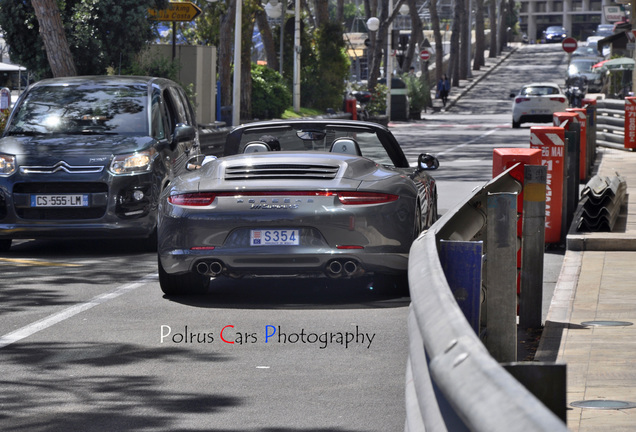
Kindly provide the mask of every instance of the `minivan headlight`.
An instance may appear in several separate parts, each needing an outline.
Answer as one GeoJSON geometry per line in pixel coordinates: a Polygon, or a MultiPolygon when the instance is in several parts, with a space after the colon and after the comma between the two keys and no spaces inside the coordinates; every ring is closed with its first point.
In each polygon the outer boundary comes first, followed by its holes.
{"type": "Polygon", "coordinates": [[[118,155],[114,157],[109,170],[114,174],[119,175],[131,174],[147,172],[151,170],[156,153],[157,152],[153,149],[142,151],[124,155],[118,155]]]}
{"type": "Polygon", "coordinates": [[[12,174],[16,171],[16,165],[15,156],[9,155],[4,155],[0,154],[0,176],[8,176],[12,174]]]}

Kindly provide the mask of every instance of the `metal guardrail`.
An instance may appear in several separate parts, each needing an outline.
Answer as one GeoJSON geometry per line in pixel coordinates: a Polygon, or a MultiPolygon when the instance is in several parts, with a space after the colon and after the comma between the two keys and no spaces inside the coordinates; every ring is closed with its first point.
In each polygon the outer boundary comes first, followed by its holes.
{"type": "Polygon", "coordinates": [[[409,280],[412,301],[408,320],[409,346],[406,380],[406,415],[405,432],[424,431],[428,432],[469,430],[478,432],[519,431],[567,431],[565,423],[506,371],[490,354],[458,305],[447,280],[439,255],[439,244],[445,240],[473,241],[486,239],[488,197],[492,194],[520,192],[521,186],[510,174],[512,167],[475,192],[470,198],[442,216],[432,227],[415,241],[410,251],[409,266],[409,280]]]}
{"type": "Polygon", "coordinates": [[[596,108],[596,141],[597,145],[624,149],[624,134],[625,112],[625,103],[624,99],[602,99],[597,101],[596,108]]]}

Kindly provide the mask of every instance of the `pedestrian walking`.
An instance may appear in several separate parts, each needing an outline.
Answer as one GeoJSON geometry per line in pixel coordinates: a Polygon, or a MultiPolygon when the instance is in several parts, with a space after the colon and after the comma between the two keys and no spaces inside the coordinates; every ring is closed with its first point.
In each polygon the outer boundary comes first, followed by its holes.
{"type": "Polygon", "coordinates": [[[450,91],[450,81],[445,73],[440,79],[437,85],[437,97],[441,99],[444,107],[445,107],[448,100],[448,96],[450,91]]]}

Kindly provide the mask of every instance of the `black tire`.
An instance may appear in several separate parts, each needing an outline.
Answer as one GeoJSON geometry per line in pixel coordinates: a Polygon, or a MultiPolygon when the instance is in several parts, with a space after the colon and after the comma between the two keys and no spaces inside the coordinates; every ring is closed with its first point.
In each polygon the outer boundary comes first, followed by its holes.
{"type": "Polygon", "coordinates": [[[12,239],[0,239],[0,252],[8,252],[10,249],[12,241],[12,239]]]}
{"type": "Polygon", "coordinates": [[[521,124],[520,122],[515,122],[513,119],[512,124],[512,128],[520,128],[521,124]]]}
{"type": "Polygon", "coordinates": [[[195,273],[188,273],[176,275],[167,274],[162,266],[160,258],[158,264],[159,281],[161,289],[166,295],[180,295],[201,294],[206,292],[209,286],[210,280],[208,276],[202,275],[195,273]]]}
{"type": "Polygon", "coordinates": [[[437,191],[435,188],[434,194],[434,198],[433,205],[430,211],[429,212],[429,216],[427,230],[431,226],[437,221],[439,217],[438,210],[438,202],[437,191]]]}
{"type": "Polygon", "coordinates": [[[416,240],[422,231],[422,213],[421,209],[420,204],[418,201],[416,204],[416,211],[414,225],[414,233],[413,238],[416,240]]]}

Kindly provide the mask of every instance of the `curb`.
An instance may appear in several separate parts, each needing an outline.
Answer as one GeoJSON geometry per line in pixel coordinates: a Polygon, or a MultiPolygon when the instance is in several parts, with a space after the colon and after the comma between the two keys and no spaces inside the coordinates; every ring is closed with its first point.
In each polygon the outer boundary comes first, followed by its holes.
{"type": "Polygon", "coordinates": [[[450,100],[445,108],[447,110],[455,105],[455,103],[465,95],[476,85],[489,75],[493,71],[498,67],[515,52],[519,49],[519,45],[513,45],[510,50],[505,52],[505,55],[499,57],[495,63],[482,73],[476,77],[469,81],[469,83],[462,89],[460,93],[455,96],[450,100]]]}

